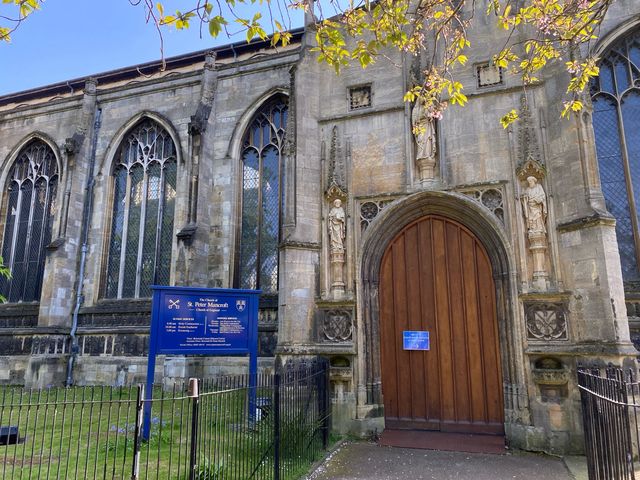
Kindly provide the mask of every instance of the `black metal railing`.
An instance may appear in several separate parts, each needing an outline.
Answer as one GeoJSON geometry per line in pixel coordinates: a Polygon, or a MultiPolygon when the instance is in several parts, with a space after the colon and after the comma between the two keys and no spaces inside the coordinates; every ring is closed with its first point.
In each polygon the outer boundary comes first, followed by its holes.
{"type": "Polygon", "coordinates": [[[618,367],[596,368],[578,367],[578,380],[582,405],[586,455],[590,480],[635,480],[634,464],[638,459],[638,447],[640,443],[640,436],[638,420],[638,409],[640,409],[640,386],[632,370],[624,370],[618,367]]]}
{"type": "Polygon", "coordinates": [[[160,479],[199,480],[237,479],[284,480],[299,478],[327,447],[330,422],[328,367],[325,361],[289,367],[271,375],[238,375],[178,382],[170,388],[154,387],[153,400],[145,401],[144,386],[126,387],[83,387],[34,390],[11,387],[0,387],[0,457],[0,478],[8,480],[63,479],[160,479]],[[150,427],[146,439],[143,430],[145,407],[150,411],[150,427]]]}

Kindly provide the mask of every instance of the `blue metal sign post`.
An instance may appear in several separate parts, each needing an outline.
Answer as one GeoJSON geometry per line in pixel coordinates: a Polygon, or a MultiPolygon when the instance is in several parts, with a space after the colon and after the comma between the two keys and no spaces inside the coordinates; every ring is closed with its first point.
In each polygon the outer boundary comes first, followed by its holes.
{"type": "Polygon", "coordinates": [[[221,355],[226,356],[249,355],[249,410],[250,420],[255,417],[257,361],[258,315],[258,295],[262,292],[254,290],[213,289],[182,287],[152,286],[153,291],[151,324],[144,415],[143,438],[148,439],[150,431],[151,409],[156,358],[158,354],[181,355],[221,355]]]}

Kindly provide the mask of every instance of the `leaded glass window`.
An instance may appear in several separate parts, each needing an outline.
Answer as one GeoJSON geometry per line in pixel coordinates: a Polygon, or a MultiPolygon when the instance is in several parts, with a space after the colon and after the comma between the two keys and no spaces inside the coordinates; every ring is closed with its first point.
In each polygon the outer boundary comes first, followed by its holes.
{"type": "Polygon", "coordinates": [[[278,96],[264,106],[257,112],[245,134],[241,154],[243,170],[242,179],[242,211],[238,283],[240,288],[259,289],[266,294],[278,293],[278,249],[282,208],[283,169],[281,163],[288,110],[286,97],[278,96]]]}
{"type": "Polygon", "coordinates": [[[106,298],[142,298],[151,296],[150,286],[154,284],[165,285],[169,283],[173,232],[177,166],[175,145],[169,133],[153,120],[145,119],[135,126],[126,136],[118,150],[113,175],[114,182],[112,220],[109,241],[106,278],[106,298]]]}
{"type": "Polygon", "coordinates": [[[593,118],[597,154],[602,188],[608,210],[616,217],[616,231],[624,281],[639,281],[640,240],[639,219],[640,197],[640,118],[640,30],[621,40],[612,47],[601,62],[599,78],[592,84],[593,118]]]}
{"type": "Polygon", "coordinates": [[[5,221],[2,251],[2,256],[5,263],[11,270],[12,278],[0,280],[0,289],[9,302],[28,301],[38,301],[40,297],[43,277],[46,253],[45,247],[51,242],[52,227],[56,209],[56,196],[59,177],[57,161],[51,148],[42,140],[33,140],[21,150],[8,175],[5,198],[5,221]]]}

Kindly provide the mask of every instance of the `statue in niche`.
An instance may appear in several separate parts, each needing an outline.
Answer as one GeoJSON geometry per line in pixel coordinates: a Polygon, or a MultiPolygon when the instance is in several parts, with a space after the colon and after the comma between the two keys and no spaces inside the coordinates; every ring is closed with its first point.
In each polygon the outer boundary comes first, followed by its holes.
{"type": "Polygon", "coordinates": [[[345,251],[346,225],[346,215],[340,198],[335,198],[332,203],[332,207],[329,212],[327,222],[329,241],[329,257],[331,268],[331,291],[335,299],[339,299],[344,295],[345,289],[344,277],[345,251]]]}
{"type": "Polygon", "coordinates": [[[416,162],[420,172],[421,181],[433,179],[436,162],[436,155],[437,151],[436,144],[435,119],[426,111],[422,102],[416,101],[412,111],[412,124],[414,136],[416,144],[416,162]]]}
{"type": "Polygon", "coordinates": [[[528,176],[526,180],[528,185],[522,196],[522,201],[524,214],[527,226],[527,230],[529,234],[546,234],[547,203],[546,194],[542,186],[538,182],[537,178],[533,176],[528,176]]]}
{"type": "Polygon", "coordinates": [[[546,194],[537,177],[531,175],[525,176],[526,169],[520,178],[526,178],[526,186],[521,197],[522,206],[530,252],[533,259],[533,285],[536,290],[541,291],[546,291],[548,286],[547,253],[548,252],[546,223],[548,214],[546,194]]]}
{"type": "Polygon", "coordinates": [[[328,221],[328,225],[330,241],[330,249],[332,256],[337,253],[342,254],[344,253],[345,225],[346,216],[340,199],[335,199],[332,207],[329,213],[328,221]]]}

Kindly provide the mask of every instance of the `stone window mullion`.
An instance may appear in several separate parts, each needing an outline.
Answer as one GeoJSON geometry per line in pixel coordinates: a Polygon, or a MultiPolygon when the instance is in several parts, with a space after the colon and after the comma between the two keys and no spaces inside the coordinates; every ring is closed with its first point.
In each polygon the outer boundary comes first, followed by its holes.
{"type": "Polygon", "coordinates": [[[122,298],[123,290],[124,277],[127,246],[126,238],[128,237],[128,226],[131,186],[131,171],[129,170],[126,177],[125,198],[124,217],[122,233],[122,240],[120,252],[120,257],[118,282],[117,298],[122,298]]]}
{"type": "Polygon", "coordinates": [[[162,222],[164,209],[166,201],[166,190],[167,192],[165,173],[165,165],[162,163],[160,171],[160,183],[159,202],[158,211],[156,217],[156,235],[154,259],[153,274],[153,283],[156,284],[158,275],[158,266],[160,265],[161,245],[161,241],[163,232],[162,228],[164,223],[162,222]]]}

